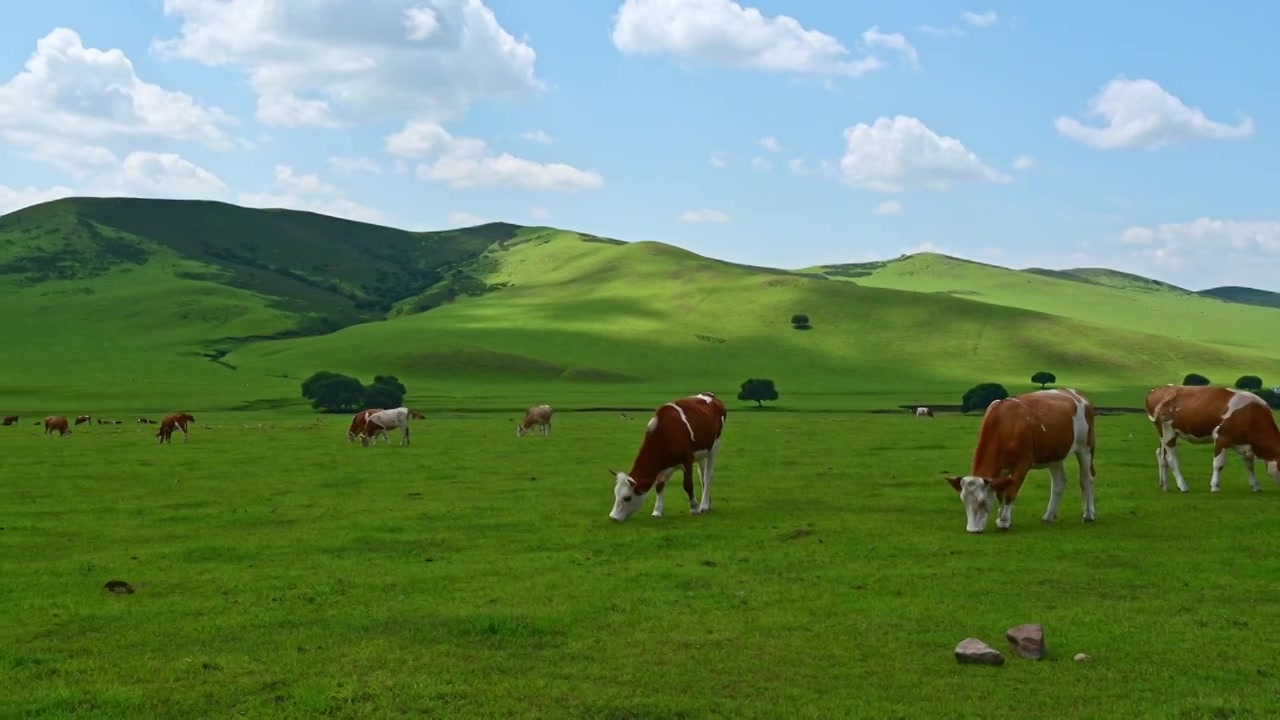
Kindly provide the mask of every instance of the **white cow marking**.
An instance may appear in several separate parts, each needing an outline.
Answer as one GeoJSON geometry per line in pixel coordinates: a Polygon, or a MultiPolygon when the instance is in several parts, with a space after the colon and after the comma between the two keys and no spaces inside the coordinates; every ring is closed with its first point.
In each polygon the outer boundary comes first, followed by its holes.
{"type": "Polygon", "coordinates": [[[696,442],[695,433],[682,408],[673,403],[667,403],[666,405],[675,409],[688,430],[691,440],[696,442]]]}

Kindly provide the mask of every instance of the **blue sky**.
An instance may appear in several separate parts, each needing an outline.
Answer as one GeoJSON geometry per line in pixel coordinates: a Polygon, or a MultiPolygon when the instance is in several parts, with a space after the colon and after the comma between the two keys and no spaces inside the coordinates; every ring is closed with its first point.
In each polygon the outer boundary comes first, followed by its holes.
{"type": "Polygon", "coordinates": [[[630,240],[661,240],[718,258],[790,268],[891,257],[926,249],[1014,267],[1108,266],[1196,288],[1236,283],[1279,290],[1280,230],[1275,188],[1280,187],[1280,107],[1264,64],[1280,5],[1256,3],[1162,5],[1151,2],[854,3],[704,0],[118,0],[52,0],[8,12],[0,31],[0,213],[68,194],[215,198],[252,206],[300,208],[414,229],[437,229],[490,220],[552,225],[630,240]]]}

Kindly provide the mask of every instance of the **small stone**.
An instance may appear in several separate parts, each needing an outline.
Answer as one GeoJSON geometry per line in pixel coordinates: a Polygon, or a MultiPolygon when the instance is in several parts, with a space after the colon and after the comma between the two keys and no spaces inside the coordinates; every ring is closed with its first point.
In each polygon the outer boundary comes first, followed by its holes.
{"type": "Polygon", "coordinates": [[[1084,653],[1078,653],[1072,658],[1077,662],[1085,662],[1091,659],[1091,657],[1084,653]]]}
{"type": "Polygon", "coordinates": [[[976,638],[967,638],[957,645],[954,652],[958,662],[963,663],[994,665],[1003,665],[1005,661],[1004,656],[992,647],[976,638]]]}
{"type": "Polygon", "coordinates": [[[1004,635],[1010,643],[1014,653],[1025,659],[1038,660],[1043,659],[1046,655],[1043,628],[1038,624],[1026,624],[1009,628],[1004,635]]]}

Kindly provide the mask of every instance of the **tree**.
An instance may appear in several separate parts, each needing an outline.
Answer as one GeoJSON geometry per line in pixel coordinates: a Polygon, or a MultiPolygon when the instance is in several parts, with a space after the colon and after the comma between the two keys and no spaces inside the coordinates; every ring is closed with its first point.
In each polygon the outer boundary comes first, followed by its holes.
{"type": "Polygon", "coordinates": [[[1212,382],[1206,377],[1197,373],[1189,373],[1184,378],[1182,384],[1190,386],[1206,386],[1212,382]]]}
{"type": "Polygon", "coordinates": [[[1034,383],[1039,384],[1042,389],[1048,384],[1056,383],[1056,376],[1052,373],[1045,371],[1038,371],[1031,378],[1031,382],[1034,383]]]}
{"type": "Polygon", "coordinates": [[[1265,388],[1251,391],[1262,399],[1273,409],[1280,409],[1280,394],[1271,388],[1265,388]]]}
{"type": "MultiPolygon", "coordinates": [[[[397,390],[402,398],[407,392],[406,387],[399,381],[397,377],[388,375],[378,375],[373,378],[373,385],[386,385],[397,390]]],[[[396,407],[400,401],[398,399],[396,407]]]]}
{"type": "Polygon", "coordinates": [[[741,384],[737,399],[748,402],[753,401],[757,403],[757,407],[763,407],[763,401],[776,401],[779,396],[772,379],[749,379],[741,384]]]}
{"type": "Polygon", "coordinates": [[[363,393],[363,406],[367,408],[376,407],[386,409],[400,407],[405,393],[401,389],[403,385],[394,386],[386,383],[379,383],[375,381],[372,385],[365,387],[363,393]]]}
{"type": "Polygon", "coordinates": [[[392,408],[401,406],[407,389],[395,376],[377,375],[371,385],[365,386],[356,378],[329,371],[318,371],[308,378],[301,384],[302,396],[310,401],[313,408],[322,412],[331,413],[353,412],[360,409],[370,407],[392,408]]]}
{"type": "Polygon", "coordinates": [[[1253,375],[1247,375],[1239,377],[1235,384],[1236,389],[1255,391],[1261,390],[1263,386],[1263,382],[1260,377],[1253,375]]]}
{"type": "Polygon", "coordinates": [[[311,399],[315,398],[316,388],[320,385],[335,378],[346,377],[339,374],[328,371],[318,371],[304,381],[301,385],[302,394],[304,398],[311,399]]]}
{"type": "Polygon", "coordinates": [[[801,330],[807,330],[812,328],[808,314],[794,314],[791,319],[791,323],[794,329],[801,330]]]}
{"type": "Polygon", "coordinates": [[[1007,390],[1001,385],[997,383],[982,383],[971,388],[964,393],[962,400],[962,412],[966,413],[972,410],[984,410],[993,401],[1009,397],[1007,390]]]}

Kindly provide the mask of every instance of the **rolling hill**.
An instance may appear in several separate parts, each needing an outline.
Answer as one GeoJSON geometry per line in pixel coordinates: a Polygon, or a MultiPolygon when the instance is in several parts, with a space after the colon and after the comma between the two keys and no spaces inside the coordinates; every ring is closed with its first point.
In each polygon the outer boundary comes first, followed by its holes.
{"type": "Polygon", "coordinates": [[[71,197],[0,216],[0,324],[7,341],[0,349],[0,403],[7,411],[40,412],[53,407],[236,409],[303,406],[297,386],[311,372],[323,369],[356,375],[397,374],[410,388],[409,402],[424,408],[480,407],[511,408],[544,401],[581,406],[647,406],[676,394],[709,389],[730,396],[747,377],[772,377],[789,407],[885,406],[888,401],[953,402],[973,383],[992,380],[1022,391],[1035,370],[1055,371],[1060,380],[1133,405],[1133,392],[1195,371],[1223,381],[1248,372],[1272,377],[1280,366],[1280,343],[1253,329],[1280,320],[1280,309],[1242,303],[1262,291],[1222,289],[1234,302],[1107,270],[1017,271],[927,253],[882,263],[820,267],[795,272],[716,261],[663,243],[621,241],[557,229],[496,223],[443,232],[415,233],[302,212],[248,209],[217,202],[71,197]],[[810,315],[812,330],[795,330],[789,320],[797,312],[810,315]]]}

